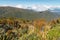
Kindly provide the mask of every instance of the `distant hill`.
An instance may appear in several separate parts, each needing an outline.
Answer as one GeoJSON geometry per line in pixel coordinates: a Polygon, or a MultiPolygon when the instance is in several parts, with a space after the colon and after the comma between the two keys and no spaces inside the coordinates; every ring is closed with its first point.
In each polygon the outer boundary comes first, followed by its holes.
{"type": "Polygon", "coordinates": [[[60,8],[58,7],[54,8],[50,8],[49,10],[53,12],[60,12],[60,8]]]}
{"type": "Polygon", "coordinates": [[[50,11],[56,13],[60,15],[60,8],[58,7],[54,8],[47,9],[50,11]]]}
{"type": "Polygon", "coordinates": [[[18,8],[12,7],[0,7],[0,17],[14,17],[26,19],[32,20],[35,19],[39,19],[43,18],[47,20],[49,20],[54,19],[59,17],[60,16],[56,13],[51,12],[47,10],[47,11],[38,12],[36,11],[25,9],[18,8]]]}

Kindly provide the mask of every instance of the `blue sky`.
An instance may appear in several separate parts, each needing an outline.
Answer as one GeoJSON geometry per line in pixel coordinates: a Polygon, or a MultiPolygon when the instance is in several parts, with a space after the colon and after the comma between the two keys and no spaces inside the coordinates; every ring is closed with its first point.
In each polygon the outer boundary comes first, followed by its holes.
{"type": "Polygon", "coordinates": [[[45,10],[51,7],[60,7],[60,0],[0,0],[0,6],[3,6],[1,5],[6,6],[6,5],[9,6],[13,6],[21,8],[25,8],[29,7],[33,9],[36,10],[45,10]],[[29,5],[30,5],[31,6],[29,6],[29,5]]]}
{"type": "Polygon", "coordinates": [[[51,5],[60,5],[60,0],[0,0],[0,5],[5,4],[13,5],[18,4],[40,4],[51,5]]]}

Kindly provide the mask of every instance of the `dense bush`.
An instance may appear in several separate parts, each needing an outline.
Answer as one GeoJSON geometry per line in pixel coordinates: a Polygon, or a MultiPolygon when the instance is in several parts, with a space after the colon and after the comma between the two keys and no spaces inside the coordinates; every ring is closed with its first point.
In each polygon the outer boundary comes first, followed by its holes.
{"type": "Polygon", "coordinates": [[[55,27],[53,27],[49,32],[48,30],[47,39],[50,40],[60,40],[60,24],[56,24],[55,27]]]}
{"type": "Polygon", "coordinates": [[[60,24],[59,20],[55,20],[54,22],[54,20],[49,24],[44,20],[40,19],[42,20],[34,20],[36,21],[32,20],[34,21],[27,20],[16,18],[1,18],[0,21],[0,40],[60,40],[60,24]]]}

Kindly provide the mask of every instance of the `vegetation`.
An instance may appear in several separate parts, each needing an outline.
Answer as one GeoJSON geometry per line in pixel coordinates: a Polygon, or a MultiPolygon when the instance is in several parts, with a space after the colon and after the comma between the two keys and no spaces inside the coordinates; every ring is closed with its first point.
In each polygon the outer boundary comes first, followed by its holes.
{"type": "Polygon", "coordinates": [[[53,28],[48,32],[47,36],[48,40],[60,40],[60,24],[58,24],[53,27],[55,28],[53,28]]]}
{"type": "Polygon", "coordinates": [[[56,19],[58,18],[58,15],[53,13],[49,11],[37,12],[31,10],[23,9],[16,8],[10,7],[0,7],[0,40],[60,40],[60,19],[56,19]]]}
{"type": "Polygon", "coordinates": [[[38,20],[36,20],[35,21],[33,20],[34,21],[26,20],[18,18],[1,18],[0,21],[0,40],[60,40],[60,20],[58,19],[54,21],[54,20],[49,23],[45,21],[47,20],[42,19],[38,20]]]}

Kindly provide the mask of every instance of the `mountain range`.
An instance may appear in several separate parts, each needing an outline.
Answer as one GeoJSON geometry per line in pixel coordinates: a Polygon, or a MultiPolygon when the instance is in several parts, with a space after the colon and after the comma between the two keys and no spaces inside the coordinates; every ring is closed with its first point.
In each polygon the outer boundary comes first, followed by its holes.
{"type": "MultiPolygon", "coordinates": [[[[39,12],[29,9],[31,10],[27,9],[18,8],[14,7],[7,6],[5,7],[0,7],[0,17],[15,17],[19,18],[32,20],[39,19],[43,18],[49,21],[50,20],[59,18],[60,16],[58,13],[53,12],[51,11],[55,11],[57,9],[53,10],[48,9],[50,10],[41,11],[37,11],[39,12]]],[[[59,10],[58,9],[58,11],[59,11],[59,10]]]]}

